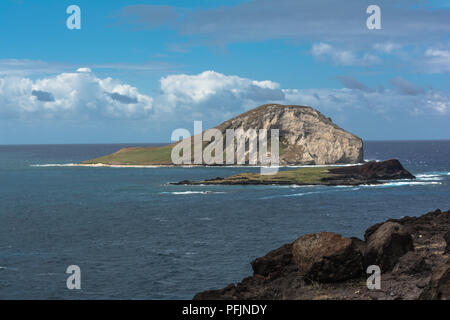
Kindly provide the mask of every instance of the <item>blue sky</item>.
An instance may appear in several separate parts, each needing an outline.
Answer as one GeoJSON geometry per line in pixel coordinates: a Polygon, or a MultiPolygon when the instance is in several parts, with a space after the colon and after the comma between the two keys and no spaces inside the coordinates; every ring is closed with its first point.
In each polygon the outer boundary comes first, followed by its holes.
{"type": "Polygon", "coordinates": [[[324,0],[273,0],[119,1],[5,0],[0,2],[0,144],[53,143],[169,142],[172,130],[182,127],[193,131],[193,120],[203,120],[205,127],[210,127],[251,108],[270,102],[310,105],[330,117],[339,125],[365,139],[450,139],[450,1],[392,0],[369,1],[359,0],[338,1],[324,0]],[[369,30],[366,26],[366,7],[376,3],[381,9],[381,30],[369,30]],[[74,4],[81,8],[81,30],[68,30],[66,7],[74,4]]]}

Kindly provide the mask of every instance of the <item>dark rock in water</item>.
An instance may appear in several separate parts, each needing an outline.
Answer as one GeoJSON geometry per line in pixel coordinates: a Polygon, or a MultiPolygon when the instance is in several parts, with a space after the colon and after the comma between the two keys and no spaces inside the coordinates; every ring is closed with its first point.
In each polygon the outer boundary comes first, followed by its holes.
{"type": "Polygon", "coordinates": [[[446,253],[450,253],[450,230],[444,235],[444,239],[446,242],[446,246],[445,251],[446,253]]]}
{"type": "Polygon", "coordinates": [[[365,240],[367,244],[364,260],[366,266],[372,265],[376,265],[380,266],[382,272],[386,272],[391,270],[397,262],[399,258],[409,251],[414,250],[413,241],[411,235],[405,230],[401,224],[393,222],[386,222],[374,230],[371,230],[365,234],[365,240]]]}
{"type": "Polygon", "coordinates": [[[363,250],[364,244],[361,240],[354,238],[352,239],[343,237],[337,234],[329,232],[323,232],[302,236],[294,242],[292,249],[293,256],[301,275],[307,280],[323,282],[335,282],[360,277],[363,273],[362,263],[363,259],[363,250]]]}
{"type": "Polygon", "coordinates": [[[420,296],[420,299],[428,300],[432,299],[433,300],[450,300],[450,260],[446,260],[448,261],[434,270],[429,284],[424,290],[420,296]]]}
{"type": "Polygon", "coordinates": [[[280,171],[272,175],[263,175],[255,173],[244,173],[238,174],[225,178],[218,177],[201,181],[190,181],[186,180],[176,183],[170,183],[176,185],[197,185],[201,184],[214,185],[312,185],[325,185],[329,186],[344,185],[381,184],[381,180],[414,179],[416,178],[404,168],[398,160],[393,159],[380,162],[371,162],[361,165],[343,167],[325,168],[302,168],[280,171]]]}
{"type": "Polygon", "coordinates": [[[329,170],[332,174],[340,175],[339,180],[344,178],[351,179],[349,178],[364,180],[383,180],[406,179],[416,179],[409,171],[407,171],[397,159],[393,159],[380,162],[372,161],[367,163],[363,165],[334,168],[329,170]]]}
{"type": "Polygon", "coordinates": [[[181,180],[183,181],[176,182],[172,182],[169,184],[174,185],[189,185],[193,183],[189,180],[181,180]]]}
{"type": "MultiPolygon", "coordinates": [[[[252,262],[254,273],[237,284],[231,284],[221,290],[210,290],[197,294],[193,299],[227,299],[231,300],[242,299],[334,299],[345,300],[378,299],[382,300],[407,299],[449,299],[450,282],[449,267],[449,257],[445,253],[450,225],[450,211],[444,212],[437,210],[418,217],[405,217],[401,219],[390,219],[383,223],[377,224],[367,229],[365,235],[366,242],[353,238],[345,238],[333,233],[322,233],[301,237],[294,243],[285,245],[252,262]],[[360,253],[364,255],[365,247],[370,255],[374,254],[374,259],[382,265],[381,290],[369,290],[366,285],[367,275],[360,276],[361,267],[357,268],[355,262],[361,260],[360,253]],[[386,266],[393,267],[392,271],[384,271],[386,266]],[[315,278],[313,282],[305,278],[308,276],[315,278]],[[351,272],[347,276],[340,273],[351,272]],[[414,251],[411,246],[411,238],[414,251]]],[[[363,256],[362,260],[368,259],[363,256]]]]}

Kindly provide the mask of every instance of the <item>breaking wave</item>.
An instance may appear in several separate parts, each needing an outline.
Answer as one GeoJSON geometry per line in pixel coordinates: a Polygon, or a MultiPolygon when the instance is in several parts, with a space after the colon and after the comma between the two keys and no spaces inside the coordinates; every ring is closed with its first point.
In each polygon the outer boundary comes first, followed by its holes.
{"type": "Polygon", "coordinates": [[[223,192],[205,191],[183,191],[181,192],[161,192],[161,194],[181,195],[201,194],[224,194],[227,192],[223,192]]]}

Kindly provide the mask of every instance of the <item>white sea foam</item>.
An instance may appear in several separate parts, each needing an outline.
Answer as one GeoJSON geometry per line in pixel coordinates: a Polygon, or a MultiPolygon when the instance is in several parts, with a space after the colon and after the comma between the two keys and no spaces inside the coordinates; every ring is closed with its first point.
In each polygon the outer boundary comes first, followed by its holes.
{"type": "Polygon", "coordinates": [[[64,164],[35,164],[29,165],[32,167],[71,167],[78,166],[78,164],[72,163],[68,163],[64,164]]]}
{"type": "Polygon", "coordinates": [[[313,194],[317,194],[337,192],[357,191],[362,189],[369,188],[381,188],[400,187],[411,186],[434,185],[440,185],[443,183],[436,181],[409,181],[386,181],[380,184],[365,184],[356,186],[348,186],[344,185],[340,186],[308,186],[315,188],[322,188],[321,190],[290,194],[286,194],[267,196],[260,199],[264,200],[283,197],[300,197],[313,194]]]}
{"type": "Polygon", "coordinates": [[[444,180],[444,177],[450,175],[450,172],[426,172],[428,173],[416,174],[416,176],[417,180],[424,181],[435,181],[444,180]]]}
{"type": "Polygon", "coordinates": [[[213,219],[209,217],[204,217],[202,218],[196,218],[196,220],[205,221],[212,221],[213,219]]]}
{"type": "MultiPolygon", "coordinates": [[[[185,168],[210,168],[214,169],[223,168],[261,168],[261,166],[247,165],[223,165],[219,166],[197,165],[134,165],[115,165],[98,163],[96,164],[67,163],[66,163],[62,164],[33,164],[29,166],[34,167],[99,167],[122,168],[168,168],[172,167],[185,168]]],[[[362,163],[357,164],[344,164],[322,165],[299,165],[283,166],[279,166],[280,169],[285,168],[295,168],[334,167],[341,167],[358,165],[362,165],[362,163]]]]}
{"type": "Polygon", "coordinates": [[[441,182],[431,181],[400,181],[396,182],[386,182],[381,184],[367,185],[362,185],[360,186],[367,187],[372,187],[377,188],[388,187],[407,186],[427,185],[439,185],[443,184],[441,182]]]}
{"type": "Polygon", "coordinates": [[[162,192],[162,194],[182,195],[199,194],[223,194],[226,192],[222,192],[204,191],[183,191],[181,192],[162,192]]]}

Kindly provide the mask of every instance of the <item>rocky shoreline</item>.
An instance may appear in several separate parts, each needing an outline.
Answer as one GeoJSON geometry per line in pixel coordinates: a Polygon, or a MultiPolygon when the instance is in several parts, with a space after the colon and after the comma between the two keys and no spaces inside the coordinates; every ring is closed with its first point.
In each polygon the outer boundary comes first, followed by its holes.
{"type": "Polygon", "coordinates": [[[401,219],[390,219],[383,223],[377,224],[367,229],[364,236],[364,241],[356,238],[346,238],[332,232],[324,232],[302,236],[292,243],[286,244],[251,262],[253,275],[244,279],[239,284],[231,284],[222,289],[201,292],[194,296],[194,300],[208,300],[227,299],[232,300],[265,299],[269,300],[288,299],[315,300],[325,299],[336,300],[383,300],[404,299],[408,300],[423,299],[450,299],[450,211],[442,212],[438,209],[418,217],[405,217],[401,219]],[[369,290],[366,283],[368,276],[365,271],[369,265],[378,265],[381,270],[381,288],[369,290]]]}
{"type": "Polygon", "coordinates": [[[360,165],[340,167],[322,168],[302,168],[291,170],[281,171],[273,175],[262,175],[254,173],[245,173],[232,176],[226,178],[218,177],[212,179],[200,181],[192,181],[186,180],[170,183],[173,185],[326,185],[330,186],[345,185],[380,184],[384,180],[415,179],[415,176],[405,169],[397,159],[393,159],[379,162],[373,161],[360,165]]]}

